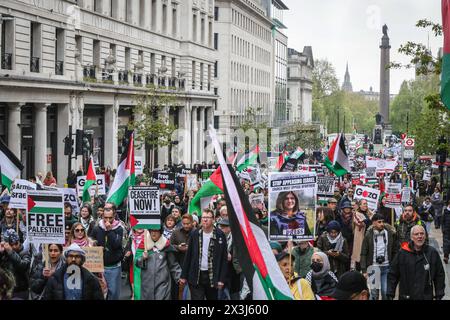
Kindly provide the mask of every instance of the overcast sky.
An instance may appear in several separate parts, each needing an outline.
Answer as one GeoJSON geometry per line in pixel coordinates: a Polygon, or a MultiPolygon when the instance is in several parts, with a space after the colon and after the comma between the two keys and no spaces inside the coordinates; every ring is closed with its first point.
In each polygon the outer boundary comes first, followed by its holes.
{"type": "MultiPolygon", "coordinates": [[[[314,59],[326,58],[334,65],[341,86],[343,80],[347,61],[349,65],[349,69],[354,91],[368,90],[371,85],[374,91],[379,91],[380,51],[379,47],[382,35],[382,25],[386,23],[389,29],[388,34],[391,40],[391,61],[407,63],[408,59],[403,55],[398,53],[399,46],[409,41],[428,43],[428,33],[430,46],[434,56],[442,45],[442,37],[436,37],[424,29],[415,27],[416,21],[424,18],[441,23],[440,0],[291,0],[283,0],[290,10],[284,12],[284,23],[289,28],[286,32],[289,38],[288,46],[302,52],[304,46],[308,45],[312,46],[314,59]]],[[[397,93],[403,80],[414,79],[414,70],[391,70],[391,93],[397,93]]]]}

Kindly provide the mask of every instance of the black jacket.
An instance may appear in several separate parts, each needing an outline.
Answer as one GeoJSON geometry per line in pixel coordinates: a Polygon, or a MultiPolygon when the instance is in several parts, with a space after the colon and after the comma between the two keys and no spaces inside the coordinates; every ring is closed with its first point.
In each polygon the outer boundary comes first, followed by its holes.
{"type": "Polygon", "coordinates": [[[442,218],[441,218],[443,237],[443,248],[444,254],[449,255],[450,251],[450,210],[446,207],[443,212],[442,218]]]}
{"type": "MultiPolygon", "coordinates": [[[[360,261],[361,269],[363,273],[367,272],[367,268],[373,264],[375,247],[374,244],[374,230],[371,226],[366,233],[362,244],[360,261]]],[[[376,253],[381,256],[387,255],[387,259],[391,264],[397,252],[397,242],[394,228],[386,224],[385,229],[387,232],[387,237],[386,241],[387,243],[387,247],[386,251],[381,253],[376,253]]]]}
{"type": "MultiPolygon", "coordinates": [[[[33,299],[38,297],[42,294],[47,283],[48,279],[44,277],[43,272],[45,266],[42,257],[42,253],[39,253],[35,258],[32,267],[31,265],[30,282],[30,289],[33,299]]],[[[65,265],[64,257],[60,257],[60,259],[57,264],[55,271],[65,265]]]]}
{"type": "MultiPolygon", "coordinates": [[[[190,285],[198,285],[200,274],[200,250],[199,246],[200,234],[200,228],[192,231],[189,238],[188,247],[183,264],[181,278],[186,279],[190,285]]],[[[211,241],[214,241],[213,264],[213,285],[215,286],[219,282],[225,283],[227,275],[227,256],[228,258],[226,235],[220,230],[214,227],[215,240],[212,236],[211,241]]]]}
{"type": "MultiPolygon", "coordinates": [[[[45,290],[43,300],[65,300],[64,289],[64,275],[67,269],[67,263],[53,274],[48,281],[45,290]]],[[[98,279],[90,272],[86,268],[81,267],[82,287],[82,300],[104,300],[104,298],[100,284],[98,279]]]]}
{"type": "Polygon", "coordinates": [[[7,254],[6,250],[2,253],[0,253],[0,267],[11,272],[14,276],[15,281],[16,285],[14,289],[14,293],[20,293],[18,292],[28,291],[29,279],[28,274],[28,270],[30,266],[31,257],[28,251],[23,250],[22,246],[22,252],[18,253],[13,250],[7,254]]]}
{"type": "Polygon", "coordinates": [[[95,227],[92,233],[92,238],[97,241],[97,246],[102,246],[104,249],[104,263],[105,267],[117,265],[122,260],[123,256],[122,244],[123,232],[123,228],[120,226],[113,230],[106,231],[99,226],[95,226],[95,227]]]}
{"type": "Polygon", "coordinates": [[[413,248],[412,242],[404,244],[396,256],[391,264],[388,276],[387,296],[393,298],[395,294],[398,283],[399,283],[399,300],[431,300],[435,298],[441,299],[445,294],[445,273],[439,253],[436,249],[425,244],[421,252],[416,252],[413,248]],[[425,265],[429,265],[429,271],[425,270],[425,265]]]}

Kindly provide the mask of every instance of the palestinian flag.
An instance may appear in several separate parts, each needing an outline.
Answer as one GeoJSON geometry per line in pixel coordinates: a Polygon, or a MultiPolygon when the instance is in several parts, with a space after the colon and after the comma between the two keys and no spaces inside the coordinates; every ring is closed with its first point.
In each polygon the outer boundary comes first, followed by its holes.
{"type": "Polygon", "coordinates": [[[28,213],[54,214],[63,215],[64,211],[63,206],[63,197],[54,193],[43,191],[45,192],[34,193],[36,192],[29,192],[27,196],[27,209],[28,213]]]}
{"type": "Polygon", "coordinates": [[[201,199],[214,196],[214,195],[223,194],[223,185],[221,175],[221,169],[219,166],[213,173],[208,180],[195,195],[189,204],[189,213],[192,214],[196,213],[197,216],[201,216],[202,212],[201,203],[201,199]]]}
{"type": "Polygon", "coordinates": [[[288,158],[289,154],[285,149],[283,152],[281,152],[278,158],[278,160],[276,165],[276,169],[280,170],[283,165],[288,158]]]}
{"type": "Polygon", "coordinates": [[[6,145],[0,138],[0,165],[1,181],[1,185],[6,187],[11,192],[11,186],[15,178],[20,177],[21,171],[24,167],[20,161],[6,145]]]}
{"type": "Polygon", "coordinates": [[[297,150],[292,153],[284,163],[282,167],[281,167],[279,171],[282,172],[291,172],[296,170],[300,158],[304,153],[304,152],[302,148],[298,147],[297,150]]]}
{"type": "Polygon", "coordinates": [[[225,197],[226,199],[233,241],[236,245],[236,254],[241,266],[253,296],[253,300],[292,300],[293,297],[286,281],[277,263],[266,236],[253,212],[247,196],[246,197],[233,169],[227,165],[221,151],[220,145],[217,139],[215,132],[211,129],[210,134],[221,167],[225,197]]]}
{"type": "Polygon", "coordinates": [[[441,0],[442,8],[442,21],[444,41],[442,62],[441,79],[441,99],[444,105],[450,110],[450,0],[441,0]]]}
{"type": "Polygon", "coordinates": [[[338,177],[345,175],[351,171],[349,164],[348,158],[345,145],[345,138],[343,134],[339,134],[335,140],[330,148],[327,156],[325,160],[325,164],[327,168],[331,171],[338,177]]]}
{"type": "Polygon", "coordinates": [[[254,166],[258,163],[259,150],[260,152],[259,147],[257,144],[256,146],[253,150],[248,153],[245,154],[237,163],[237,169],[240,173],[242,171],[249,166],[254,166]]]}
{"type": "Polygon", "coordinates": [[[118,207],[128,195],[128,188],[135,185],[135,170],[134,147],[134,134],[132,131],[128,131],[125,136],[129,138],[124,151],[121,156],[118,168],[114,179],[113,184],[110,189],[106,201],[113,203],[118,207]]]}
{"type": "Polygon", "coordinates": [[[97,179],[96,173],[95,172],[93,159],[91,154],[87,173],[85,183],[83,190],[82,198],[82,202],[89,202],[91,201],[91,197],[89,192],[89,188],[96,183],[97,179]]]}

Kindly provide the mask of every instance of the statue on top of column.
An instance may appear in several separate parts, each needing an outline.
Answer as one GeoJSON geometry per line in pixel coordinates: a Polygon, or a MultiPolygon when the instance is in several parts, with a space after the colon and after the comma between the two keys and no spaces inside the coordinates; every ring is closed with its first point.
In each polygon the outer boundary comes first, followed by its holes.
{"type": "Polygon", "coordinates": [[[388,36],[387,32],[388,30],[388,28],[386,24],[384,24],[382,28],[383,34],[386,36],[388,36]]]}

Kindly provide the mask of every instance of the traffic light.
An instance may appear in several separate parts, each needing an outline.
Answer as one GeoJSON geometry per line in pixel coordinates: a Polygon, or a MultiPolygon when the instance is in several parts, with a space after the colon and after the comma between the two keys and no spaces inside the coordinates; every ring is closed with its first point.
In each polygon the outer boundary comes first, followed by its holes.
{"type": "Polygon", "coordinates": [[[82,139],[83,143],[83,145],[82,150],[83,148],[83,153],[87,154],[90,150],[90,142],[87,134],[84,134],[82,139]]]}
{"type": "Polygon", "coordinates": [[[77,129],[76,132],[76,156],[81,155],[83,155],[83,138],[84,134],[83,130],[77,129]]]}
{"type": "Polygon", "coordinates": [[[64,155],[70,155],[70,157],[73,153],[73,149],[74,139],[68,136],[66,136],[63,141],[64,143],[64,155]]]}
{"type": "Polygon", "coordinates": [[[436,162],[442,163],[446,162],[447,154],[448,153],[445,147],[445,146],[447,143],[447,142],[444,136],[441,136],[439,140],[438,141],[439,145],[438,149],[436,153],[436,162]]]}

